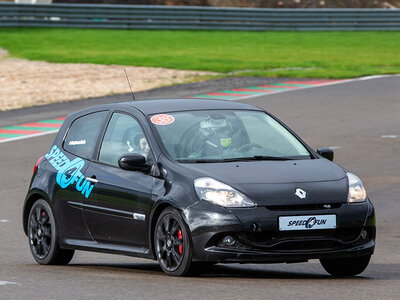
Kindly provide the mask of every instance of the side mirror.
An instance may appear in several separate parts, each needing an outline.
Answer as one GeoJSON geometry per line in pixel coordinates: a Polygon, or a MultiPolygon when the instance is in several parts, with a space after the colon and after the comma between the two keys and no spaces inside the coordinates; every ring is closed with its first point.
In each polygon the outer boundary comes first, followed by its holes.
{"type": "Polygon", "coordinates": [[[150,166],[147,164],[146,159],[143,155],[135,153],[131,153],[133,154],[126,154],[121,156],[118,161],[118,164],[121,168],[125,170],[136,171],[147,172],[150,170],[150,166]]]}
{"type": "Polygon", "coordinates": [[[318,148],[317,151],[318,154],[327,159],[331,161],[333,161],[334,157],[334,153],[333,150],[332,150],[328,148],[318,148]]]}

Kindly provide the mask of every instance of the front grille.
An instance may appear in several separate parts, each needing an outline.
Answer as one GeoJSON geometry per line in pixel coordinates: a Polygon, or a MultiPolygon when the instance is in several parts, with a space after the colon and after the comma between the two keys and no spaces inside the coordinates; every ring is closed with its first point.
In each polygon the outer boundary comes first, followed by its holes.
{"type": "Polygon", "coordinates": [[[329,230],[325,230],[281,231],[248,232],[246,234],[248,241],[254,246],[264,248],[266,247],[272,250],[283,250],[292,249],[305,250],[310,249],[314,250],[320,247],[321,249],[328,248],[333,248],[342,246],[347,243],[354,241],[359,237],[362,227],[358,227],[356,228],[340,228],[329,230]]]}
{"type": "Polygon", "coordinates": [[[319,251],[336,249],[340,249],[344,245],[335,241],[325,240],[317,240],[315,241],[294,241],[286,242],[279,244],[275,246],[270,250],[280,251],[284,251],[288,252],[293,251],[308,251],[306,250],[313,251],[319,251]]]}
{"type": "Polygon", "coordinates": [[[340,208],[342,204],[340,203],[335,203],[331,204],[316,204],[296,205],[282,205],[270,206],[266,206],[267,209],[273,211],[292,211],[313,210],[334,209],[340,208]]]}

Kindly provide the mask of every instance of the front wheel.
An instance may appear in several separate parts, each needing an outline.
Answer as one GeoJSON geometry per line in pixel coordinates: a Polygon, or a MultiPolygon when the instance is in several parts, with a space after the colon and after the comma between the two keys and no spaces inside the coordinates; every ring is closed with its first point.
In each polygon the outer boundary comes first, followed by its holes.
{"type": "Polygon", "coordinates": [[[371,255],[365,255],[367,256],[355,257],[346,258],[332,259],[319,259],[324,269],[333,276],[337,277],[342,276],[354,276],[359,274],[363,272],[367,267],[370,261],[371,255]]]}
{"type": "Polygon", "coordinates": [[[31,252],[37,263],[47,265],[65,265],[70,262],[74,254],[74,250],[62,249],[59,247],[57,238],[55,220],[51,209],[48,203],[42,199],[38,199],[33,205],[30,211],[27,222],[28,239],[31,252]]]}
{"type": "Polygon", "coordinates": [[[189,273],[192,262],[192,256],[190,244],[189,229],[188,231],[178,211],[172,208],[167,208],[161,213],[155,226],[154,239],[155,250],[157,259],[162,269],[166,274],[174,276],[184,276],[189,273]]]}

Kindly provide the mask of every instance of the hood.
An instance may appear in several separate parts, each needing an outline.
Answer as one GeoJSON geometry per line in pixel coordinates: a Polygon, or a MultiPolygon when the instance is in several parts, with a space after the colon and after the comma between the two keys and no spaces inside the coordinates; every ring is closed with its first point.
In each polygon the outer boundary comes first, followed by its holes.
{"type": "Polygon", "coordinates": [[[251,161],[219,163],[189,164],[185,164],[186,167],[201,174],[200,176],[209,177],[216,179],[232,186],[239,190],[260,206],[289,205],[327,204],[347,202],[348,186],[346,173],[342,168],[331,162],[325,159],[311,159],[307,160],[269,161],[251,161]],[[301,189],[306,192],[305,197],[301,198],[295,194],[297,189],[301,189]]]}

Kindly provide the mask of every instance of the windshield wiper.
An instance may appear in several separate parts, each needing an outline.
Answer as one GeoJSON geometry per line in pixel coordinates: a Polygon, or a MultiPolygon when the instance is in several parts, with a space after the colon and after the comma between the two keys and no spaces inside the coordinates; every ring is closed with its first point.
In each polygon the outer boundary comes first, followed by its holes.
{"type": "Polygon", "coordinates": [[[257,156],[247,157],[231,158],[227,159],[223,159],[224,162],[245,161],[260,160],[281,161],[292,160],[291,158],[285,157],[266,156],[255,155],[257,156]]]}
{"type": "Polygon", "coordinates": [[[261,161],[263,160],[268,161],[282,161],[291,160],[294,158],[284,157],[267,156],[263,156],[255,155],[257,156],[245,157],[230,158],[222,159],[199,159],[181,160],[177,160],[178,162],[185,163],[215,163],[226,162],[245,161],[253,161],[257,160],[261,161]]]}
{"type": "Polygon", "coordinates": [[[221,159],[186,159],[182,160],[177,160],[178,162],[183,163],[208,163],[223,162],[223,160],[221,159]]]}

